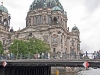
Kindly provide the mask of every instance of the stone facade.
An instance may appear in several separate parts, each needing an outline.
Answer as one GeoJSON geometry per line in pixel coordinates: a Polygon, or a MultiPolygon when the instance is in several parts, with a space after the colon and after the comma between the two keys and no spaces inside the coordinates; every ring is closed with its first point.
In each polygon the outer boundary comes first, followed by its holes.
{"type": "MultiPolygon", "coordinates": [[[[27,12],[26,21],[26,27],[22,29],[17,31],[13,31],[13,29],[10,29],[10,32],[9,29],[10,20],[9,17],[10,17],[6,12],[2,11],[1,10],[0,17],[0,40],[2,41],[3,45],[7,47],[7,48],[4,49],[7,50],[9,46],[8,46],[7,42],[10,43],[15,39],[28,40],[26,39],[33,38],[37,38],[43,40],[49,44],[51,48],[51,52],[53,53],[55,52],[59,52],[71,54],[75,54],[76,53],[77,55],[80,50],[80,33],[77,27],[75,26],[73,27],[71,32],[69,31],[69,27],[67,25],[68,18],[67,17],[67,13],[65,12],[64,11],[62,7],[57,5],[60,3],[56,0],[56,2],[53,8],[49,7],[48,4],[46,6],[46,1],[44,5],[44,6],[40,8],[40,7],[37,8],[33,7],[35,9],[32,9],[32,4],[30,7],[30,9],[28,13],[27,12]],[[6,20],[6,24],[5,22],[6,20]]],[[[35,2],[32,2],[33,6],[35,5],[35,2]]],[[[39,1],[41,2],[43,0],[39,1]]]]}
{"type": "Polygon", "coordinates": [[[10,23],[10,15],[8,13],[0,11],[0,41],[1,41],[3,45],[5,50],[7,50],[9,46],[8,45],[10,42],[10,34],[9,30],[10,26],[9,27],[10,23]]]}

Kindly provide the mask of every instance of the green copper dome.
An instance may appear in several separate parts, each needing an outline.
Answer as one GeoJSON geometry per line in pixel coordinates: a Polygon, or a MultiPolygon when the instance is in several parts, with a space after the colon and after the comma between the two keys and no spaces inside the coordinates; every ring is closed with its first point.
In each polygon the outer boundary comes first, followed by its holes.
{"type": "Polygon", "coordinates": [[[51,8],[51,9],[56,6],[57,6],[63,11],[64,11],[63,7],[59,1],[60,0],[34,0],[30,6],[29,10],[34,10],[35,9],[47,7],[47,8],[51,8]]]}
{"type": "Polygon", "coordinates": [[[52,11],[61,11],[62,13],[62,9],[60,7],[56,6],[52,8],[52,11]]]}
{"type": "Polygon", "coordinates": [[[79,32],[79,29],[75,26],[71,29],[74,30],[78,30],[79,32]]]}
{"type": "Polygon", "coordinates": [[[8,13],[8,12],[7,8],[2,5],[0,7],[0,11],[2,11],[8,13]]]}

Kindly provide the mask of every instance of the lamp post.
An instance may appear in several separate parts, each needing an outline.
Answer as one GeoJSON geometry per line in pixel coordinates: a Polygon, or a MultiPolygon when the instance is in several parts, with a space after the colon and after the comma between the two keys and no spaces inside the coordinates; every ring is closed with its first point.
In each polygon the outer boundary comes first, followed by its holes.
{"type": "Polygon", "coordinates": [[[16,60],[18,56],[18,42],[17,44],[17,53],[16,60]]]}

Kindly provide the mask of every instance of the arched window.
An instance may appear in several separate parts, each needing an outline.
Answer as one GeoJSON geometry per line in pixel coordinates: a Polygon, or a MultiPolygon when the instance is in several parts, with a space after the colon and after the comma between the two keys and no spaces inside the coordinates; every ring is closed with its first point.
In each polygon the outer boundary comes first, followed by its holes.
{"type": "Polygon", "coordinates": [[[4,19],[3,23],[5,24],[3,25],[8,25],[8,23],[7,19],[4,19]]]}
{"type": "Polygon", "coordinates": [[[55,16],[53,19],[53,23],[55,26],[58,22],[57,23],[57,18],[55,16]]]}

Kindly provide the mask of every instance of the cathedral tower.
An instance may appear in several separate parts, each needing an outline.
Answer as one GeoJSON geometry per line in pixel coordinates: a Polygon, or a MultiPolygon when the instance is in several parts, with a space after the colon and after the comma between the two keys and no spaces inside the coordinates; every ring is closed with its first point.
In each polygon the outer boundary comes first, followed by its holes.
{"type": "Polygon", "coordinates": [[[9,29],[10,27],[10,20],[11,18],[6,7],[3,5],[3,1],[2,4],[0,6],[0,40],[3,44],[5,50],[7,50],[7,45],[9,41],[10,37],[9,29]]]}

